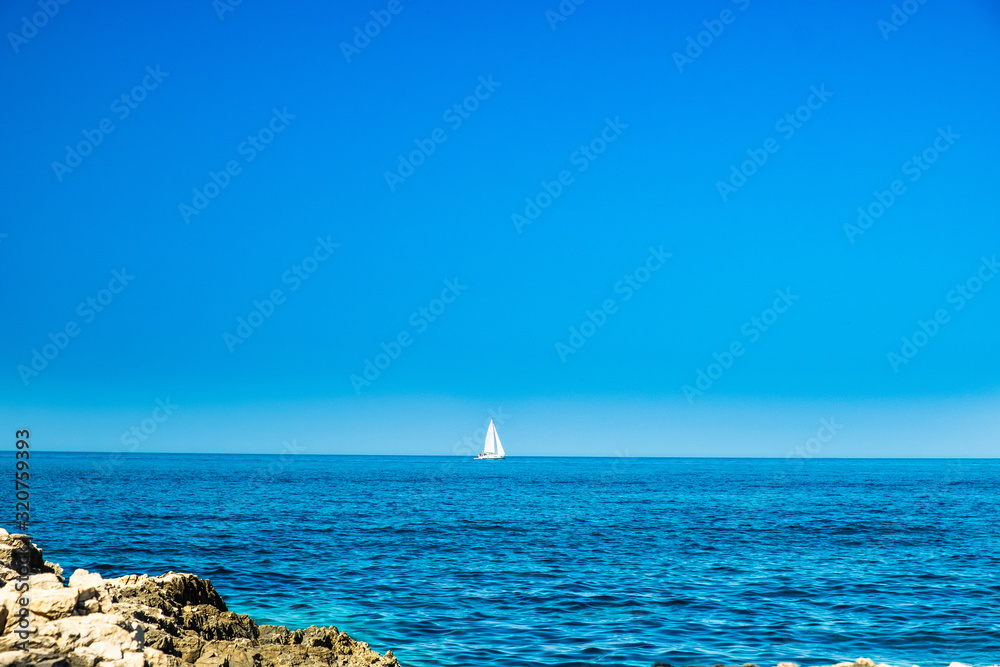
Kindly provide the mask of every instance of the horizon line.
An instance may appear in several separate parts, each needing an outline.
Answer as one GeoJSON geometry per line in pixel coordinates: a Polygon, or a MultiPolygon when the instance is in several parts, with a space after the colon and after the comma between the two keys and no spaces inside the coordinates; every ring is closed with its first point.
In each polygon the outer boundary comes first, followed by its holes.
{"type": "MultiPolygon", "coordinates": [[[[684,459],[787,460],[796,459],[805,461],[810,460],[877,460],[896,461],[919,460],[929,461],[938,460],[980,460],[985,461],[1000,460],[1000,456],[992,457],[926,457],[922,456],[904,457],[854,457],[820,456],[803,457],[797,456],[774,457],[754,456],[632,456],[626,455],[614,456],[564,455],[525,455],[523,456],[508,456],[499,460],[514,459],[537,459],[548,458],[581,459],[684,459]]],[[[71,450],[55,450],[35,449],[34,452],[42,452],[46,454],[79,454],[144,456],[149,455],[187,456],[194,455],[229,456],[309,457],[382,457],[478,459],[473,455],[435,454],[371,454],[317,453],[263,453],[241,452],[196,452],[149,451],[145,452],[71,450]]]]}

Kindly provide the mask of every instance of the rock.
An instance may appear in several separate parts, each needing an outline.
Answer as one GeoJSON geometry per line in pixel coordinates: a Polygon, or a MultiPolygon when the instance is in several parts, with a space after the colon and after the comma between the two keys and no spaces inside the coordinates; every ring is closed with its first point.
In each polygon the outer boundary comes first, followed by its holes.
{"type": "Polygon", "coordinates": [[[155,649],[165,653],[174,653],[175,649],[175,644],[172,636],[160,629],[155,627],[147,628],[145,636],[145,647],[155,649]]]}
{"type": "Polygon", "coordinates": [[[0,567],[17,572],[19,566],[27,564],[30,574],[41,573],[54,573],[54,569],[48,566],[43,558],[41,550],[35,545],[31,543],[29,535],[0,533],[0,567]]]}
{"type": "Polygon", "coordinates": [[[55,574],[42,574],[28,577],[28,589],[24,591],[17,591],[18,585],[6,584],[0,591],[0,631],[7,632],[12,630],[21,599],[25,597],[29,600],[28,610],[46,620],[53,620],[71,615],[77,603],[77,593],[75,589],[62,587],[58,581],[53,581],[55,574]]]}
{"type": "Polygon", "coordinates": [[[6,651],[0,652],[0,666],[5,667],[27,667],[30,663],[28,661],[32,656],[26,651],[14,650],[16,651],[6,651]]]}
{"type": "Polygon", "coordinates": [[[40,550],[25,536],[0,533],[0,667],[46,666],[51,667],[236,667],[400,667],[391,651],[382,656],[334,627],[309,627],[298,631],[279,626],[259,626],[248,616],[231,612],[210,581],[191,574],[170,572],[160,576],[132,575],[106,580],[99,574],[76,569],[65,587],[60,566],[44,561],[40,550]],[[32,628],[29,653],[20,649],[22,641],[14,632],[21,597],[28,597],[32,628]],[[28,596],[16,588],[24,583],[16,570],[22,562],[28,565],[28,596]]]}
{"type": "Polygon", "coordinates": [[[76,569],[71,576],[69,580],[69,586],[80,589],[90,588],[95,589],[101,586],[104,582],[103,577],[98,573],[90,573],[84,569],[76,569]]]}
{"type": "Polygon", "coordinates": [[[260,644],[272,644],[289,645],[295,643],[292,638],[292,632],[283,626],[263,625],[259,627],[259,640],[260,644]]]}
{"type": "MultiPolygon", "coordinates": [[[[83,616],[72,616],[37,625],[36,633],[39,640],[49,637],[55,640],[57,645],[70,644],[74,648],[88,647],[94,644],[101,646],[105,643],[115,644],[121,652],[141,650],[144,634],[143,628],[121,615],[100,613],[83,616]]],[[[93,652],[101,655],[102,651],[99,647],[93,652]]]]}
{"type": "Polygon", "coordinates": [[[124,654],[122,659],[113,661],[107,661],[100,663],[103,665],[109,667],[144,667],[145,663],[144,658],[144,654],[140,652],[129,652],[124,654]]]}
{"type": "Polygon", "coordinates": [[[181,661],[175,657],[166,655],[163,651],[148,647],[144,649],[143,656],[148,667],[181,667],[181,661]]]}
{"type": "Polygon", "coordinates": [[[195,606],[186,606],[181,610],[180,625],[185,629],[192,630],[201,637],[210,640],[216,639],[229,640],[240,638],[256,639],[259,633],[256,625],[248,616],[236,614],[228,611],[220,612],[218,608],[210,605],[199,605],[195,606]]]}
{"type": "Polygon", "coordinates": [[[47,590],[59,590],[64,588],[63,582],[56,574],[50,573],[38,574],[30,575],[28,579],[30,590],[34,591],[47,590]]]}
{"type": "Polygon", "coordinates": [[[101,640],[88,645],[84,650],[88,653],[96,655],[100,658],[106,660],[119,660],[123,658],[123,652],[120,646],[112,642],[101,640]]]}
{"type": "Polygon", "coordinates": [[[76,606],[78,597],[76,589],[68,588],[30,590],[28,607],[31,612],[49,620],[59,619],[70,615],[76,606]]]}
{"type": "Polygon", "coordinates": [[[191,574],[181,574],[170,572],[159,577],[151,578],[144,575],[138,577],[131,575],[107,581],[107,585],[113,603],[131,603],[164,611],[178,607],[206,604],[222,611],[228,610],[224,602],[214,588],[209,580],[203,580],[191,574]]]}
{"type": "Polygon", "coordinates": [[[191,635],[180,638],[174,641],[175,648],[172,654],[180,657],[184,662],[193,663],[198,660],[201,654],[204,643],[198,636],[191,635]]]}
{"type": "Polygon", "coordinates": [[[56,658],[35,663],[35,667],[72,667],[71,663],[65,659],[60,658],[56,658]]]}

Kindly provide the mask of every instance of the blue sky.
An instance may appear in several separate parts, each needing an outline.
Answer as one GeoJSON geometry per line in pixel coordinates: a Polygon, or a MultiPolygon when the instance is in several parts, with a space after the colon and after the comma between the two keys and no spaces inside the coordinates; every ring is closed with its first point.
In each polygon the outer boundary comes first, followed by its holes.
{"type": "Polygon", "coordinates": [[[448,453],[498,407],[512,415],[501,431],[510,453],[612,455],[627,443],[634,454],[782,456],[832,414],[852,423],[822,455],[995,456],[998,435],[1000,280],[989,281],[1000,246],[995,203],[1000,10],[986,0],[923,4],[891,31],[892,3],[765,3],[756,1],[618,4],[589,0],[554,22],[558,2],[240,4],[220,14],[219,2],[182,2],[156,9],[123,2],[64,4],[36,30],[23,27],[41,5],[17,0],[0,9],[6,143],[2,164],[0,269],[3,273],[0,396],[8,429],[29,420],[51,449],[122,449],[121,435],[168,397],[181,407],[142,441],[141,451],[279,451],[282,439],[298,437],[311,453],[448,453]],[[380,19],[376,36],[345,49],[367,22],[380,19]],[[859,234],[858,209],[884,212],[859,234]]]}

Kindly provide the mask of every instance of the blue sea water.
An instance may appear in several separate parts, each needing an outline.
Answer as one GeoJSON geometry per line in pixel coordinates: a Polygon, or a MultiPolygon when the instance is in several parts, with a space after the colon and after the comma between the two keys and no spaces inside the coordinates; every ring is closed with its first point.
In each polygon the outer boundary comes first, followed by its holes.
{"type": "Polygon", "coordinates": [[[799,662],[823,665],[864,656],[898,665],[932,667],[956,660],[979,666],[1000,661],[1000,460],[845,460],[570,458],[511,458],[498,462],[439,457],[408,457],[62,454],[32,453],[34,536],[49,560],[110,575],[188,571],[211,579],[232,610],[252,615],[259,623],[334,625],[381,651],[391,648],[405,665],[623,665],[799,662]]]}

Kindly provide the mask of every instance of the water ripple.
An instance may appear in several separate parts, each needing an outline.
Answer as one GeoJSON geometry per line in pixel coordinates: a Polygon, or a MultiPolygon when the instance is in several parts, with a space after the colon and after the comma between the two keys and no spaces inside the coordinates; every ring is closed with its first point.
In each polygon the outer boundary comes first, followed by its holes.
{"type": "Polygon", "coordinates": [[[270,468],[270,483],[246,486],[276,459],[258,456],[125,455],[118,459],[113,480],[93,473],[102,456],[39,454],[33,473],[46,498],[37,517],[36,541],[68,570],[81,566],[109,576],[179,570],[210,578],[233,610],[253,615],[261,623],[337,625],[381,651],[391,648],[406,665],[634,665],[797,661],[801,664],[828,664],[865,655],[879,662],[937,667],[955,660],[974,665],[994,664],[1000,655],[1000,524],[995,520],[1000,484],[1000,461],[964,461],[958,481],[950,461],[808,461],[787,476],[781,460],[635,459],[514,459],[488,464],[429,457],[299,457],[270,468]]]}

